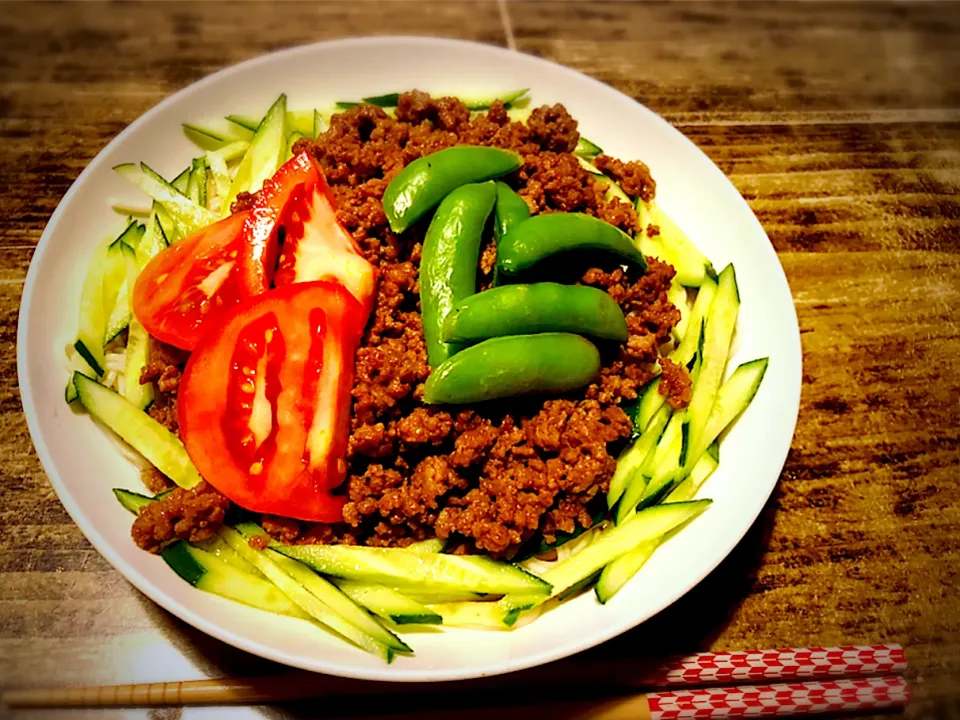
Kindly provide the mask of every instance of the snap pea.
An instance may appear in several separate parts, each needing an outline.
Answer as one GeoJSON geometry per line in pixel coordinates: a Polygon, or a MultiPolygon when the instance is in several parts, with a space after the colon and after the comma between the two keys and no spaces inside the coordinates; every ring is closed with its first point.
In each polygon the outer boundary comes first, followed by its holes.
{"type": "Polygon", "coordinates": [[[526,202],[511,188],[503,182],[496,182],[497,194],[494,231],[498,243],[511,227],[529,218],[530,212],[526,202]]]}
{"type": "Polygon", "coordinates": [[[512,151],[488,147],[466,146],[454,146],[420,158],[407,165],[387,186],[383,199],[383,208],[393,231],[398,233],[403,231],[435,206],[454,189],[464,184],[484,181],[505,175],[520,167],[522,161],[520,155],[512,151]]]}
{"type": "Polygon", "coordinates": [[[442,327],[442,339],[447,342],[467,342],[502,336],[549,332],[570,332],[620,341],[626,340],[628,335],[625,318],[618,305],[607,293],[593,287],[564,285],[550,282],[509,285],[491,289],[465,298],[447,315],[442,327]]]}
{"type": "Polygon", "coordinates": [[[578,335],[567,333],[544,333],[493,338],[467,348],[450,358],[432,372],[425,385],[424,402],[431,404],[464,404],[535,393],[557,394],[585,386],[599,376],[600,358],[597,348],[588,340],[578,335]]]}
{"type": "Polygon", "coordinates": [[[518,224],[510,230],[498,245],[497,258],[498,269],[505,275],[514,276],[530,268],[539,262],[557,253],[574,250],[601,250],[613,253],[638,266],[642,272],[646,270],[645,259],[630,237],[617,228],[597,218],[579,213],[550,213],[537,216],[518,224]]]}
{"type": "Polygon", "coordinates": [[[431,222],[424,240],[420,268],[420,291],[422,323],[429,365],[434,368],[459,349],[450,346],[441,339],[441,326],[446,316],[457,303],[475,292],[477,269],[482,233],[497,196],[493,182],[460,185],[443,199],[431,222]]]}

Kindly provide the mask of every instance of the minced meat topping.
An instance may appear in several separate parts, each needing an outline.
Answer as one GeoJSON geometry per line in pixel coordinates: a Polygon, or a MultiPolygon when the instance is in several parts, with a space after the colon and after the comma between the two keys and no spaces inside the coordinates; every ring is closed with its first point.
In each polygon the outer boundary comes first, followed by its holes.
{"type": "MultiPolygon", "coordinates": [[[[394,118],[380,108],[364,104],[332,117],[330,128],[314,141],[301,140],[294,150],[310,150],[318,159],[338,204],[338,218],[380,273],[373,312],[356,355],[343,523],[331,526],[268,516],[261,518],[265,531],[284,541],[402,546],[429,537],[449,538],[458,550],[508,557],[539,533],[544,540],[591,525],[616,466],[614,447],[630,436],[631,423],[618,404],[636,398],[638,389],[652,378],[659,359],[665,375],[660,387],[675,407],[690,399],[686,369],[659,358],[659,348],[681,316],[666,296],[674,268],[651,258],[645,275],[632,274],[619,267],[594,267],[571,280],[606,290],[627,315],[629,340],[618,348],[602,348],[605,363],[598,381],[579,393],[557,398],[499,401],[468,409],[422,405],[423,385],[429,375],[419,309],[418,271],[425,220],[399,237],[390,230],[380,201],[388,183],[406,164],[423,155],[458,144],[487,145],[517,150],[524,165],[506,179],[534,212],[587,212],[628,232],[641,231],[635,208],[607,195],[605,185],[583,169],[572,152],[579,139],[576,122],[561,105],[534,109],[525,123],[512,121],[499,101],[485,113],[472,115],[461,101],[414,92],[401,94],[394,118]]],[[[202,510],[178,500],[139,518],[133,534],[140,545],[152,549],[166,539],[202,534],[222,518],[228,503],[211,502],[214,491],[206,485],[190,495],[202,510]]],[[[176,390],[182,358],[157,358],[142,378],[164,386],[154,416],[175,430],[176,390]]],[[[646,166],[602,157],[597,167],[623,183],[626,190],[649,200],[655,188],[646,166]]],[[[480,277],[489,276],[496,250],[490,242],[482,253],[480,277]]],[[[252,199],[243,196],[237,203],[245,207],[252,199]]]]}

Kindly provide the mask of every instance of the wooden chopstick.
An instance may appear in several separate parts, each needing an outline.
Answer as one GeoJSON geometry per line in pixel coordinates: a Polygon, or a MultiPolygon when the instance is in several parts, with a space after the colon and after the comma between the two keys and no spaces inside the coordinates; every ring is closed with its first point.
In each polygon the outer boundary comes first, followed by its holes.
{"type": "Polygon", "coordinates": [[[431,696],[476,693],[522,688],[525,693],[540,689],[568,694],[571,688],[585,688],[609,694],[649,689],[695,687],[723,684],[893,676],[903,673],[907,666],[903,649],[898,644],[781,650],[702,653],[665,660],[599,659],[588,662],[552,664],[508,675],[472,680],[437,683],[427,686],[416,683],[378,683],[297,672],[272,677],[220,679],[113,686],[9,690],[1,698],[9,707],[60,707],[179,706],[276,703],[323,697],[360,697],[427,694],[431,696]]]}
{"type": "MultiPolygon", "coordinates": [[[[529,720],[531,714],[562,720],[672,720],[697,707],[696,717],[713,720],[743,715],[743,708],[752,708],[751,716],[830,714],[905,707],[909,700],[909,687],[901,676],[878,677],[722,688],[688,689],[588,700],[552,700],[531,705],[533,698],[525,697],[527,703],[493,707],[484,704],[465,706],[462,697],[456,704],[455,714],[458,720],[479,720],[495,716],[500,720],[529,720]]],[[[110,694],[61,691],[71,705],[94,703],[98,706],[160,704],[209,704],[222,701],[229,696],[233,702],[258,703],[270,699],[242,688],[232,695],[223,683],[208,685],[196,682],[187,693],[182,692],[184,683],[158,683],[151,686],[116,686],[110,694]]],[[[420,706],[414,711],[394,713],[398,708],[394,705],[386,715],[355,716],[357,720],[388,717],[392,720],[444,720],[451,716],[451,708],[427,708],[420,706]]],[[[15,700],[33,699],[32,705],[50,707],[56,695],[37,693],[29,697],[21,690],[10,706],[24,706],[15,700]]],[[[357,698],[351,707],[370,711],[369,699],[357,698]]],[[[260,690],[266,694],[270,690],[265,686],[260,690]]],[[[508,695],[499,700],[513,700],[508,695]]]]}

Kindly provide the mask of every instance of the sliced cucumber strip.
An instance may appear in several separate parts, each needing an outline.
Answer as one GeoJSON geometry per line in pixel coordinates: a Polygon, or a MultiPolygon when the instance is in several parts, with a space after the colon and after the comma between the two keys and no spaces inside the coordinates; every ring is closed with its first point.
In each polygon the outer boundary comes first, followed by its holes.
{"type": "Polygon", "coordinates": [[[525,123],[532,113],[532,108],[528,107],[512,107],[507,110],[508,117],[511,121],[525,123]]]}
{"type": "Polygon", "coordinates": [[[329,128],[329,123],[322,113],[318,110],[313,110],[313,116],[312,137],[315,139],[329,128]]]}
{"type": "Polygon", "coordinates": [[[104,298],[104,277],[107,264],[108,248],[113,239],[100,244],[94,251],[81,292],[79,320],[79,331],[74,346],[75,350],[99,377],[105,373],[105,360],[103,346],[106,330],[107,314],[104,298]]]}
{"type": "MultiPolygon", "coordinates": [[[[662,476],[675,471],[679,464],[679,458],[682,447],[683,410],[671,413],[669,421],[659,438],[655,448],[649,452],[643,462],[635,473],[617,508],[616,521],[618,525],[628,519],[638,506],[651,492],[652,485],[663,482],[662,476]]],[[[661,410],[669,410],[669,406],[664,406],[661,410]]]]}
{"type": "Polygon", "coordinates": [[[226,116],[226,120],[243,129],[247,130],[251,133],[255,133],[261,122],[262,121],[248,115],[242,115],[235,114],[226,116]]]}
{"type": "Polygon", "coordinates": [[[362,98],[362,102],[380,107],[396,107],[399,99],[399,93],[394,92],[381,95],[362,98]]]}
{"type": "Polygon", "coordinates": [[[192,543],[190,544],[214,555],[223,561],[242,571],[255,575],[258,577],[263,577],[256,567],[239,556],[223,539],[216,535],[206,540],[192,543]]]}
{"type": "Polygon", "coordinates": [[[377,616],[398,624],[442,624],[441,616],[424,605],[393,589],[380,585],[341,578],[334,581],[335,585],[352,600],[377,616]]]}
{"type": "Polygon", "coordinates": [[[673,336],[678,343],[682,341],[688,325],[691,310],[688,304],[686,288],[674,278],[668,287],[667,296],[671,303],[676,307],[680,314],[680,319],[674,327],[672,332],[673,336]]]}
{"type": "Polygon", "coordinates": [[[210,553],[179,540],[162,551],[161,557],[181,578],[201,590],[243,603],[249,606],[279,614],[305,619],[310,618],[280,590],[271,583],[257,576],[242,571],[210,553]]]}
{"type": "Polygon", "coordinates": [[[234,124],[228,124],[221,128],[219,126],[184,123],[182,125],[185,135],[200,148],[206,151],[213,151],[218,150],[228,143],[240,140],[249,141],[253,134],[251,130],[234,124]]]}
{"type": "MultiPolygon", "coordinates": [[[[187,167],[168,184],[182,195],[186,196],[191,168],[187,167]]],[[[163,177],[156,176],[162,181],[163,177]]]]}
{"type": "Polygon", "coordinates": [[[404,549],[410,552],[429,554],[434,553],[439,553],[443,551],[447,542],[438,538],[434,538],[413,543],[404,549]]]}
{"type": "MultiPolygon", "coordinates": [[[[702,455],[689,474],[665,499],[665,503],[682,502],[692,500],[703,484],[715,471],[718,466],[718,460],[708,451],[702,455]]],[[[716,443],[710,447],[715,449],[716,443]]]]}
{"type": "Polygon", "coordinates": [[[314,110],[292,110],[286,112],[286,124],[288,132],[292,133],[296,133],[304,137],[310,137],[313,131],[314,121],[314,110]]]}
{"type": "Polygon", "coordinates": [[[148,194],[153,199],[162,204],[177,225],[179,235],[187,235],[216,221],[216,216],[212,213],[178,192],[174,187],[142,162],[139,168],[133,164],[118,165],[114,168],[116,172],[148,194]]]}
{"type": "Polygon", "coordinates": [[[669,485],[674,482],[675,477],[680,469],[683,444],[683,436],[682,431],[686,413],[685,409],[674,413],[655,452],[653,463],[649,470],[649,479],[646,484],[638,506],[640,508],[653,504],[661,498],[669,485]]]}
{"type": "Polygon", "coordinates": [[[147,222],[144,235],[136,249],[136,257],[138,268],[142,269],[151,258],[169,245],[168,239],[161,217],[166,214],[161,204],[154,201],[150,217],[147,222]]]}
{"type": "Polygon", "coordinates": [[[187,189],[187,197],[195,203],[204,208],[207,208],[207,170],[204,158],[197,158],[192,161],[191,170],[189,177],[187,189]]]}
{"type": "Polygon", "coordinates": [[[503,619],[504,615],[503,610],[495,602],[450,602],[430,605],[429,609],[440,617],[444,626],[472,628],[491,630],[511,630],[510,626],[504,623],[503,619]]]}
{"type": "Polygon", "coordinates": [[[634,576],[652,555],[661,542],[657,539],[640,544],[634,549],[615,559],[604,568],[595,587],[595,594],[600,603],[604,604],[634,576]]]}
{"type": "Polygon", "coordinates": [[[281,164],[287,149],[286,140],[287,136],[286,119],[286,96],[282,94],[271,107],[259,125],[242,160],[230,187],[225,203],[221,208],[221,215],[225,217],[230,213],[230,207],[240,192],[257,192],[262,186],[264,181],[274,175],[281,164]]]}
{"type": "MultiPolygon", "coordinates": [[[[696,299],[688,317],[685,332],[681,343],[667,357],[673,361],[688,367],[702,342],[704,317],[709,311],[716,289],[716,282],[708,277],[699,289],[696,299]]],[[[647,426],[654,415],[666,403],[666,398],[658,392],[661,378],[657,377],[646,386],[643,391],[636,416],[638,425],[642,428],[647,426]]]]}
{"type": "Polygon", "coordinates": [[[113,492],[117,500],[125,509],[134,514],[139,514],[142,509],[156,500],[156,498],[138,493],[114,487],[113,492]]]}
{"type": "MultiPolygon", "coordinates": [[[[397,652],[411,652],[410,648],[392,633],[385,628],[373,617],[334,585],[305,566],[268,548],[264,553],[280,568],[334,612],[357,629],[397,652]]],[[[260,527],[252,523],[241,523],[236,530],[248,540],[256,536],[270,538],[260,527]]]]}
{"type": "Polygon", "coordinates": [[[616,199],[628,205],[632,205],[633,201],[615,181],[603,174],[595,176],[595,180],[606,187],[605,199],[608,201],[612,199],[616,199]]]}
{"type": "Polygon", "coordinates": [[[717,290],[704,326],[702,365],[699,375],[693,385],[692,397],[687,410],[688,427],[681,463],[685,463],[688,456],[693,463],[713,440],[705,438],[707,422],[723,378],[736,324],[740,302],[734,268],[729,264],[719,275],[717,290]]]}
{"type": "MultiPolygon", "coordinates": [[[[310,135],[316,130],[318,117],[321,125],[325,131],[327,123],[322,113],[318,110],[287,110],[285,117],[287,130],[297,132],[305,136],[316,137],[316,135],[310,135]]],[[[238,127],[252,134],[259,128],[262,120],[248,115],[228,115],[226,120],[238,127]]],[[[253,135],[249,135],[243,139],[250,140],[253,135]]]]}
{"type": "Polygon", "coordinates": [[[107,320],[102,344],[106,345],[128,326],[130,318],[130,305],[124,249],[131,253],[135,252],[134,248],[138,247],[145,228],[134,221],[108,248],[103,278],[103,302],[107,320]]]}
{"type": "Polygon", "coordinates": [[[234,141],[209,154],[217,155],[226,163],[230,163],[236,160],[241,159],[250,147],[250,141],[234,141]]]}
{"type": "Polygon", "coordinates": [[[587,158],[591,158],[595,157],[604,151],[597,145],[586,138],[581,136],[574,150],[574,154],[580,157],[587,158]]]}
{"type": "Polygon", "coordinates": [[[654,201],[647,203],[641,199],[637,199],[636,208],[640,222],[640,227],[645,228],[637,236],[641,251],[646,255],[655,257],[672,265],[677,272],[676,279],[682,284],[689,287],[699,287],[707,277],[715,276],[715,272],[711,263],[679,227],[659,207],[654,201]],[[651,224],[659,227],[659,234],[652,237],[648,236],[645,230],[651,224]]]}
{"type": "Polygon", "coordinates": [[[419,590],[413,586],[400,586],[391,588],[397,592],[422,604],[427,605],[458,602],[471,602],[481,600],[489,596],[480,593],[444,591],[435,591],[431,592],[419,590]]]}
{"type": "MultiPolygon", "coordinates": [[[[406,646],[378,624],[379,631],[391,639],[389,643],[384,642],[357,627],[330,607],[313,592],[319,586],[327,585],[339,594],[369,620],[375,623],[371,618],[335,588],[321,578],[297,563],[288,562],[282,566],[277,560],[284,557],[276,553],[254,550],[240,533],[231,528],[223,527],[217,533],[240,557],[254,565],[264,576],[301,608],[321,623],[332,629],[361,648],[391,662],[395,652],[408,650],[406,646]],[[294,567],[302,569],[309,575],[293,577],[289,571],[294,567]],[[300,581],[309,577],[316,579],[319,583],[309,580],[310,588],[305,587],[300,581]]],[[[325,589],[320,591],[325,595],[325,589]]]]}
{"type": "Polygon", "coordinates": [[[599,178],[601,177],[605,177],[602,172],[591,163],[590,160],[581,156],[577,156],[578,162],[586,172],[599,178]]]}
{"type": "MultiPolygon", "coordinates": [[[[154,400],[154,391],[151,383],[141,384],[140,380],[143,370],[149,362],[149,335],[132,311],[132,303],[128,301],[128,333],[125,351],[125,372],[124,397],[139,409],[146,410],[154,400]]],[[[126,287],[133,288],[141,268],[139,252],[126,249],[124,253],[127,275],[126,287]]],[[[158,231],[162,238],[162,228],[158,231]]]]}
{"type": "Polygon", "coordinates": [[[483,110],[488,109],[496,100],[500,100],[508,108],[526,96],[530,88],[524,88],[491,95],[473,95],[461,96],[460,98],[470,111],[483,110]]]}
{"type": "Polygon", "coordinates": [[[400,549],[351,546],[285,546],[271,544],[277,551],[306,564],[323,574],[377,583],[389,586],[414,586],[420,589],[496,593],[519,592],[549,592],[549,587],[544,581],[514,565],[479,556],[459,556],[440,554],[423,554],[400,549]]]}
{"type": "MultiPolygon", "coordinates": [[[[642,510],[621,525],[609,528],[594,542],[544,573],[543,577],[553,588],[552,595],[557,595],[586,577],[590,576],[617,558],[644,543],[657,538],[700,513],[712,503],[709,499],[689,502],[655,506],[642,510]]],[[[507,623],[517,609],[529,607],[530,597],[507,595],[497,603],[503,612],[507,623]]]]}
{"type": "Polygon", "coordinates": [[[227,165],[221,154],[211,152],[206,154],[206,159],[209,170],[209,174],[213,182],[214,194],[208,198],[208,208],[214,212],[219,211],[229,192],[231,180],[227,165]]]}
{"type": "Polygon", "coordinates": [[[79,373],[74,373],[74,380],[80,401],[88,412],[118,435],[168,477],[181,487],[191,488],[201,481],[200,476],[190,459],[180,439],[151,417],[114,391],[79,373]]]}
{"type": "Polygon", "coordinates": [[[670,353],[669,358],[683,365],[688,365],[698,350],[702,340],[703,326],[712,306],[713,300],[716,294],[717,282],[711,278],[706,278],[699,289],[688,319],[686,330],[680,345],[670,353]]]}
{"type": "MultiPolygon", "coordinates": [[[[644,429],[639,439],[621,453],[617,460],[617,466],[607,494],[607,507],[612,510],[633,480],[635,475],[657,443],[670,418],[671,412],[669,407],[661,407],[655,416],[654,422],[644,429]]],[[[637,480],[643,482],[642,476],[637,480]]]]}
{"type": "Polygon", "coordinates": [[[740,365],[719,389],[707,420],[706,427],[698,445],[690,445],[688,464],[683,469],[688,470],[690,465],[695,466],[704,456],[709,454],[710,447],[716,440],[750,404],[761,383],[769,363],[769,358],[762,358],[740,365]]]}
{"type": "Polygon", "coordinates": [[[740,365],[723,384],[718,392],[708,419],[703,441],[712,442],[749,406],[759,388],[769,364],[769,358],[761,358],[740,365]]]}
{"type": "Polygon", "coordinates": [[[572,585],[567,589],[557,595],[555,599],[559,602],[563,602],[579,593],[596,582],[600,574],[601,573],[597,572],[584,578],[578,582],[572,585]]]}

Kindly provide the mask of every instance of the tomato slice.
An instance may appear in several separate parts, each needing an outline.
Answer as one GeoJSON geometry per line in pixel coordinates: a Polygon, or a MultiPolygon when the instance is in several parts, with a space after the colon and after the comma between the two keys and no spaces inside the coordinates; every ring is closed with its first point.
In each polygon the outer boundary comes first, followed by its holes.
{"type": "Polygon", "coordinates": [[[248,510],[319,522],[341,521],[344,499],[329,492],[345,480],[351,391],[353,379],[353,359],[367,316],[359,302],[338,283],[321,281],[291,285],[266,292],[242,303],[204,334],[189,360],[180,383],[178,415],[181,437],[200,474],[227,497],[248,510]]]}
{"type": "Polygon", "coordinates": [[[322,172],[310,153],[301,152],[289,160],[263,185],[243,229],[243,245],[242,266],[245,284],[250,288],[277,286],[320,280],[335,280],[343,284],[368,312],[371,307],[376,284],[376,269],[363,258],[352,236],[337,221],[333,196],[322,172]]]}
{"type": "Polygon", "coordinates": [[[262,291],[265,286],[251,288],[241,283],[238,265],[242,229],[249,214],[245,212],[230,216],[191,235],[163,250],[148,262],[138,277],[133,291],[133,309],[138,319],[151,335],[180,349],[193,350],[208,324],[245,298],[262,291]]]}

